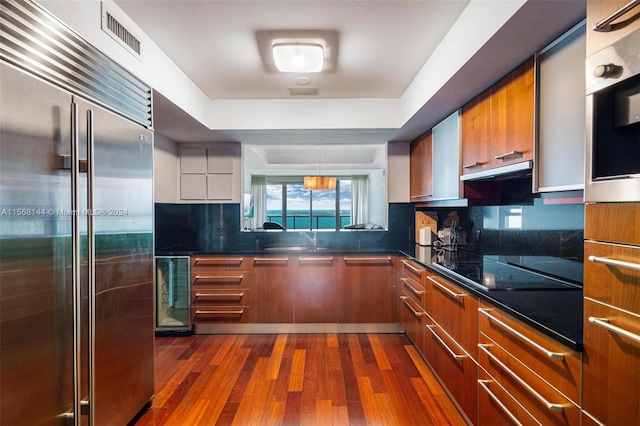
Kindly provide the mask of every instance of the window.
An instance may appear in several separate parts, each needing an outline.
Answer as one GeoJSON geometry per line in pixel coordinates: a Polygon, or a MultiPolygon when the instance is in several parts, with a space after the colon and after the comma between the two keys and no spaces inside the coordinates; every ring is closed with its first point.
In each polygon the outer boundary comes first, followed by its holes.
{"type": "Polygon", "coordinates": [[[267,199],[266,204],[267,211],[266,220],[279,223],[287,229],[303,229],[307,230],[318,229],[340,229],[349,224],[351,220],[351,179],[339,179],[335,190],[327,191],[312,191],[304,189],[301,177],[299,183],[267,183],[266,188],[267,199]]]}

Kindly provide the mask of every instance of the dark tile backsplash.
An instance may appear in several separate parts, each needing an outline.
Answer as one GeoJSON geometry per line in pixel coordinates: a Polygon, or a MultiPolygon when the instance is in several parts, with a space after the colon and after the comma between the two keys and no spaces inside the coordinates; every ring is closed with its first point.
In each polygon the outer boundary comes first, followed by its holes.
{"type": "MultiPolygon", "coordinates": [[[[175,204],[155,203],[155,224],[156,254],[169,253],[185,253],[248,252],[262,250],[267,247],[305,245],[310,243],[299,232],[265,231],[251,232],[241,231],[239,204],[175,204]]],[[[414,213],[414,206],[410,203],[389,203],[388,230],[363,230],[321,231],[317,232],[317,246],[338,250],[386,251],[393,250],[404,250],[412,248],[412,240],[414,213]]]]}

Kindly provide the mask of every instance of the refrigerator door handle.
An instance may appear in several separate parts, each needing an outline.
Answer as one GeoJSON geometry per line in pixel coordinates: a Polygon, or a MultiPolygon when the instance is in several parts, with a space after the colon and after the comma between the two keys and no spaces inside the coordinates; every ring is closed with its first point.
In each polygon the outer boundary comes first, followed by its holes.
{"type": "MultiPolygon", "coordinates": [[[[82,381],[82,354],[81,350],[82,322],[81,266],[82,262],[81,256],[80,225],[79,214],[72,214],[71,224],[72,228],[72,271],[74,324],[73,341],[73,370],[74,374],[73,387],[73,404],[74,426],[80,425],[82,381]]],[[[78,105],[72,101],[71,106],[71,205],[72,213],[78,213],[80,202],[79,177],[80,173],[79,160],[79,139],[78,116],[78,105]]]]}
{"type": "Polygon", "coordinates": [[[94,195],[95,181],[95,150],[94,113],[90,108],[87,111],[87,195],[88,213],[87,217],[88,221],[88,263],[89,267],[88,286],[88,297],[89,301],[88,312],[89,319],[88,330],[89,381],[89,425],[95,425],[95,359],[96,305],[96,273],[95,224],[95,199],[94,195]]]}

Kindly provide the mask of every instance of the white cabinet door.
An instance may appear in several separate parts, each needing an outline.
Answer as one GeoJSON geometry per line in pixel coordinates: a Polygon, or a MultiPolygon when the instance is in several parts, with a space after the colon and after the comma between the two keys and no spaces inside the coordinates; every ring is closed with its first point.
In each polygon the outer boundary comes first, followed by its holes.
{"type": "Polygon", "coordinates": [[[455,199],[459,198],[460,172],[460,148],[461,144],[460,133],[460,122],[459,109],[433,128],[433,153],[432,157],[433,165],[433,200],[455,199]]]}
{"type": "Polygon", "coordinates": [[[585,22],[582,22],[538,54],[538,119],[537,156],[535,163],[536,173],[536,191],[543,192],[566,190],[578,190],[584,188],[585,173],[584,169],[586,140],[585,129],[586,102],[585,97],[585,60],[586,38],[585,22]]]}

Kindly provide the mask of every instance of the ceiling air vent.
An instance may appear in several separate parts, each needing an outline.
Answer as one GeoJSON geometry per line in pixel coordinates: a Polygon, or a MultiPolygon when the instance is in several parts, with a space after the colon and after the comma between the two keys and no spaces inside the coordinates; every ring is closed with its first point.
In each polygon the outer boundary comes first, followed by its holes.
{"type": "Polygon", "coordinates": [[[293,87],[288,89],[291,96],[317,96],[318,94],[318,88],[316,87],[305,87],[303,88],[293,87]]]}
{"type": "Polygon", "coordinates": [[[139,59],[142,60],[142,45],[139,39],[120,22],[108,8],[104,2],[102,2],[102,30],[124,47],[131,53],[139,59]]]}

